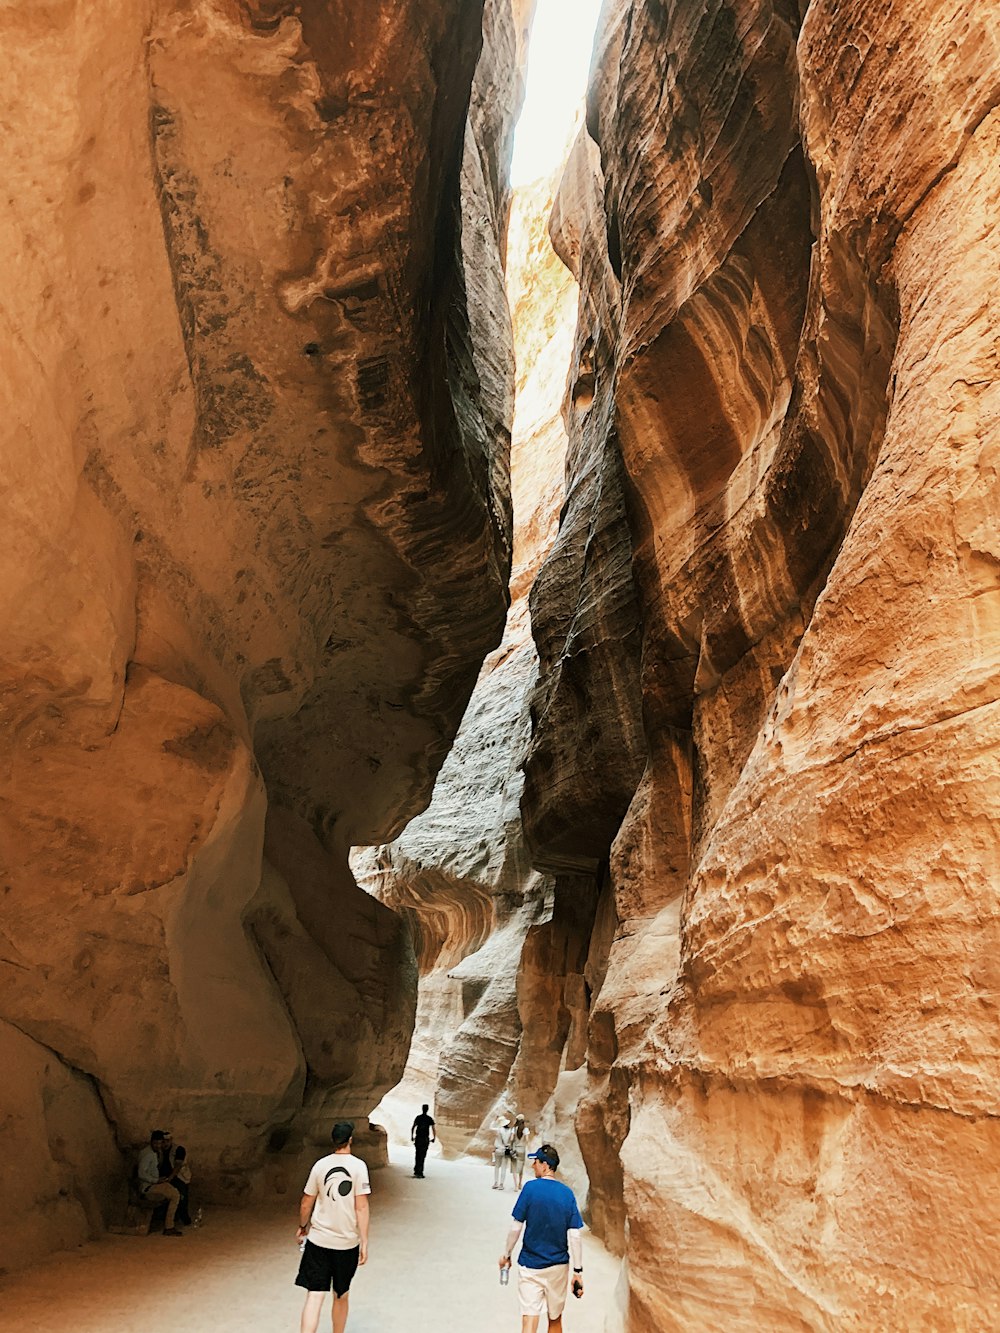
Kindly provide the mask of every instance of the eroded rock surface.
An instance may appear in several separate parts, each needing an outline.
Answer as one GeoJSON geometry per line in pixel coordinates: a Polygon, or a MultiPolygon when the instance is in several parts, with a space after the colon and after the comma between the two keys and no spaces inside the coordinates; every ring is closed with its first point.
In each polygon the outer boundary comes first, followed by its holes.
{"type": "MultiPolygon", "coordinates": [[[[604,343],[594,335],[594,380],[578,354],[573,393],[607,418],[620,450],[641,637],[643,771],[616,837],[587,967],[600,989],[590,1009],[588,1087],[578,1116],[595,1224],[628,1255],[629,1327],[635,1333],[683,1329],[994,1328],[1000,1318],[996,1207],[998,1058],[995,1006],[1000,620],[996,486],[998,428],[997,349],[1000,52],[989,6],[728,0],[702,7],[640,0],[606,6],[587,118],[604,221],[597,263],[583,266],[579,347],[608,301],[607,263],[621,291],[604,343]]],[[[577,788],[531,781],[524,811],[541,866],[588,864],[592,837],[576,833],[577,788]]],[[[543,669],[538,698],[558,698],[563,663],[547,649],[549,626],[571,620],[551,570],[533,598],[543,669]]],[[[556,213],[566,255],[586,254],[587,193],[571,173],[556,213]]],[[[540,707],[532,755],[576,755],[581,719],[540,707]]],[[[637,753],[628,716],[619,751],[637,753]]],[[[587,614],[594,600],[584,580],[578,605],[587,614]]]]}
{"type": "Polygon", "coordinates": [[[620,313],[620,287],[607,258],[599,158],[593,141],[583,131],[575,141],[550,221],[553,246],[580,283],[577,329],[563,408],[569,437],[565,496],[558,535],[531,590],[531,622],[540,660],[540,678],[531,702],[535,722],[526,767],[523,816],[535,863],[550,870],[598,876],[641,773],[644,751],[639,712],[639,616],[631,568],[632,550],[624,503],[622,462],[615,432],[612,366],[620,313]]]}
{"type": "MultiPolygon", "coordinates": [[[[542,181],[514,195],[508,240],[509,292],[514,327],[517,378],[511,473],[515,520],[511,606],[502,643],[485,663],[452,750],[441,771],[429,809],[413,820],[395,844],[354,854],[353,866],[367,888],[409,920],[421,966],[420,1003],[406,1078],[380,1113],[409,1133],[404,1101],[415,1111],[423,1100],[432,1102],[442,1147],[450,1154],[491,1148],[490,1125],[498,1108],[516,1104],[531,1115],[550,1097],[557,1077],[562,1040],[521,1072],[525,1044],[537,1033],[537,993],[525,1001],[526,972],[539,972],[527,959],[536,933],[553,913],[553,881],[532,867],[518,807],[524,782],[523,765],[530,735],[529,700],[539,667],[528,619],[528,594],[555,534],[562,491],[566,437],[559,406],[572,344],[576,299],[575,284],[553,251],[547,232],[555,181],[542,181]],[[521,1031],[524,1013],[532,1024],[531,1033],[521,1031]]],[[[544,964],[535,986],[544,985],[544,964]]]]}
{"type": "MultiPolygon", "coordinates": [[[[7,507],[0,541],[3,727],[0,1018],[19,1029],[18,1076],[4,1092],[26,1106],[49,1086],[80,1103],[95,1161],[165,1123],[189,1146],[203,1190],[238,1198],[281,1173],[336,1114],[364,1115],[400,1074],[412,1025],[416,967],[399,918],[356,888],[346,863],[350,844],[391,838],[426,800],[484,659],[501,635],[509,570],[509,330],[500,274],[516,17],[506,0],[488,5],[479,87],[466,113],[483,38],[483,5],[449,0],[395,3],[107,2],[4,11],[3,164],[11,199],[0,226],[7,263],[3,375],[9,437],[2,464],[7,507]]],[[[35,1246],[79,1240],[106,1204],[84,1173],[54,1202],[42,1126],[36,1153],[19,1153],[19,1182],[2,1209],[34,1196],[40,1213],[35,1246]]]]}
{"type": "Polygon", "coordinates": [[[102,1230],[105,1217],[114,1205],[121,1160],[117,1145],[94,1083],[8,1023],[0,1022],[0,1062],[4,1071],[3,1120],[0,1124],[0,1149],[5,1155],[3,1211],[0,1215],[0,1270],[7,1271],[36,1261],[49,1249],[68,1247],[102,1230]]]}

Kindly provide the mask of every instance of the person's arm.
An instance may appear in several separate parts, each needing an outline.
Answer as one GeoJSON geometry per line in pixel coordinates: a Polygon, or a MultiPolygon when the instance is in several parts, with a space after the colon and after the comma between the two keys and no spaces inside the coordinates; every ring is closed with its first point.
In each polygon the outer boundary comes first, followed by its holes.
{"type": "Polygon", "coordinates": [[[417,1125],[416,1118],[411,1127],[411,1143],[415,1141],[415,1136],[417,1125]]]}
{"type": "Polygon", "coordinates": [[[524,1223],[514,1220],[507,1235],[504,1254],[500,1257],[498,1266],[502,1269],[511,1266],[513,1251],[521,1235],[524,1223]]]}
{"type": "Polygon", "coordinates": [[[137,1168],[137,1173],[140,1183],[147,1186],[157,1184],[159,1180],[159,1171],[157,1157],[150,1151],[144,1151],[140,1156],[137,1168]]]}
{"type": "Polygon", "coordinates": [[[575,1295],[582,1295],[584,1286],[583,1281],[583,1267],[582,1230],[577,1228],[570,1228],[567,1233],[568,1246],[572,1270],[572,1288],[575,1295]]]}
{"type": "Polygon", "coordinates": [[[304,1193],[300,1202],[299,1217],[299,1224],[297,1235],[299,1241],[306,1239],[317,1198],[317,1196],[304,1193]]]}
{"type": "Polygon", "coordinates": [[[436,1134],[435,1121],[431,1118],[430,1132],[431,1130],[431,1141],[436,1143],[436,1134]]]}
{"type": "Polygon", "coordinates": [[[583,1266],[582,1235],[582,1231],[574,1228],[567,1231],[568,1247],[572,1266],[575,1273],[581,1273],[583,1266]]]}
{"type": "Polygon", "coordinates": [[[363,1265],[367,1262],[370,1213],[369,1200],[368,1195],[356,1194],[355,1199],[355,1208],[358,1230],[360,1238],[360,1247],[359,1264],[363,1265]]]}

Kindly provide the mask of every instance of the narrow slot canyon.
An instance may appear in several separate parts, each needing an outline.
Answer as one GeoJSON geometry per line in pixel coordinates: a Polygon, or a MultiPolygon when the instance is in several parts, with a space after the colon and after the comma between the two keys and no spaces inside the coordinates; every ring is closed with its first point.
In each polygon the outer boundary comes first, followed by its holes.
{"type": "Polygon", "coordinates": [[[303,1181],[343,1119],[372,1175],[372,1258],[352,1285],[351,1332],[518,1329],[516,1287],[497,1289],[497,1261],[516,1194],[489,1190],[497,1121],[524,1114],[533,1144],[554,1143],[585,1220],[585,1299],[567,1303],[566,1333],[881,1333],[1000,1329],[1000,6],[989,0],[48,0],[0,7],[4,258],[0,700],[0,1329],[23,1333],[69,1319],[82,1333],[298,1327],[294,1231],[303,1181]],[[163,1241],[128,1181],[155,1125],[187,1146],[204,1225],[163,1241]],[[412,1179],[411,1120],[427,1102],[437,1125],[426,1180],[412,1179]]]}

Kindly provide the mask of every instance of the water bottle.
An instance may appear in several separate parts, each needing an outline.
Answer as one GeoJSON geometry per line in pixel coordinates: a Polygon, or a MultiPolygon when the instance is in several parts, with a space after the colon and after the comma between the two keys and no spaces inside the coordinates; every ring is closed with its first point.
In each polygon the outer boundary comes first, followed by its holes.
{"type": "Polygon", "coordinates": [[[196,1211],[192,1219],[192,1225],[196,1228],[201,1227],[203,1223],[203,1210],[200,1206],[196,1211]]]}
{"type": "Polygon", "coordinates": [[[508,1265],[501,1268],[500,1269],[499,1281],[501,1286],[507,1286],[509,1281],[510,1271],[510,1266],[508,1265]]]}

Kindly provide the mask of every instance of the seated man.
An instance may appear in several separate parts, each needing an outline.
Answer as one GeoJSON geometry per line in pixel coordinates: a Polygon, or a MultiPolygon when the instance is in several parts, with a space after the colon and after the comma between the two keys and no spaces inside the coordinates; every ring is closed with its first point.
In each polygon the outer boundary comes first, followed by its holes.
{"type": "Polygon", "coordinates": [[[151,1134],[149,1145],[142,1150],[138,1160],[137,1173],[139,1189],[144,1198],[155,1203],[166,1201],[167,1209],[163,1235],[178,1236],[184,1234],[174,1225],[177,1208],[181,1197],[177,1189],[168,1181],[160,1179],[161,1163],[164,1147],[164,1133],[155,1129],[151,1134]]]}

